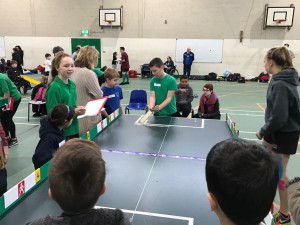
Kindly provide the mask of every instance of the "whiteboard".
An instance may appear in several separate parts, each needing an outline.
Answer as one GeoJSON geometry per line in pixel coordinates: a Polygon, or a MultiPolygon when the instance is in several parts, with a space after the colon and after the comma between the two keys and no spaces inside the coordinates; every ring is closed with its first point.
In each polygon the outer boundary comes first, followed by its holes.
{"type": "Polygon", "coordinates": [[[4,37],[0,37],[0,57],[6,58],[5,57],[5,48],[4,41],[4,37]]]}
{"type": "Polygon", "coordinates": [[[185,51],[186,53],[187,48],[191,48],[191,50],[194,54],[194,62],[209,63],[222,63],[223,49],[223,44],[224,40],[218,39],[177,39],[176,42],[176,59],[175,57],[176,62],[183,62],[183,55],[185,51]]]}

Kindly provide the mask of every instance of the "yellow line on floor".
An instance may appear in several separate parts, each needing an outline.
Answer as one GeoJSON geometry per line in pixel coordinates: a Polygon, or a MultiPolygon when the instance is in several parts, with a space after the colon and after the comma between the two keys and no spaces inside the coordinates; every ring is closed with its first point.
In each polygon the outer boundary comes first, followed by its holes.
{"type": "Polygon", "coordinates": [[[265,108],[259,103],[256,103],[256,104],[258,107],[259,108],[264,112],[265,112],[265,108]]]}

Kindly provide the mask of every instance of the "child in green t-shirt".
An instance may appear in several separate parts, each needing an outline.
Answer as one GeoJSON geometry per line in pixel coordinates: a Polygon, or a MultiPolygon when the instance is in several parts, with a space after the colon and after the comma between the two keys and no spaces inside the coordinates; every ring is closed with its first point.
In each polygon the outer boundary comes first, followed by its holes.
{"type": "Polygon", "coordinates": [[[153,58],[149,64],[150,69],[154,77],[150,80],[150,98],[149,109],[154,112],[154,116],[170,116],[174,117],[178,116],[176,106],[175,92],[177,88],[177,86],[175,78],[164,72],[164,65],[163,61],[159,58],[153,58]]]}
{"type": "Polygon", "coordinates": [[[85,113],[85,106],[77,106],[77,99],[76,86],[74,82],[70,78],[74,71],[74,62],[70,55],[63,52],[59,52],[55,57],[52,63],[52,67],[51,74],[53,79],[49,85],[46,94],[46,106],[48,113],[57,105],[61,103],[71,106],[75,108],[75,115],[72,124],[68,127],[64,129],[64,134],[67,140],[73,138],[79,137],[79,126],[77,116],[85,113]]]}

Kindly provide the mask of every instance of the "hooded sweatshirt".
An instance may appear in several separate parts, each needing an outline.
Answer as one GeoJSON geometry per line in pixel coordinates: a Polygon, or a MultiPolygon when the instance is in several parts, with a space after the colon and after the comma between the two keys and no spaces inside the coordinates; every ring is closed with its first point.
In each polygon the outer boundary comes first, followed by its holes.
{"type": "Polygon", "coordinates": [[[291,132],[300,131],[300,112],[299,95],[297,89],[298,84],[299,86],[299,77],[297,71],[293,68],[288,68],[274,75],[273,76],[267,92],[267,106],[265,114],[265,125],[261,128],[260,133],[263,136],[273,134],[276,132],[291,132]]]}
{"type": "Polygon", "coordinates": [[[40,141],[39,141],[34,154],[32,158],[32,161],[35,167],[35,169],[39,168],[51,159],[52,159],[53,154],[59,147],[60,143],[63,143],[65,139],[63,132],[63,131],[54,126],[46,119],[41,119],[40,122],[41,126],[39,130],[40,141]]]}
{"type": "Polygon", "coordinates": [[[193,89],[187,84],[188,85],[184,88],[182,88],[180,84],[178,84],[177,88],[178,88],[175,92],[176,100],[177,104],[187,104],[192,102],[194,97],[193,96],[193,89]],[[181,89],[186,89],[186,92],[183,92],[179,90],[181,89]]]}
{"type": "Polygon", "coordinates": [[[84,225],[82,224],[91,225],[129,225],[131,224],[128,219],[124,216],[123,212],[119,209],[104,209],[100,208],[98,209],[92,209],[87,212],[81,214],[75,215],[68,215],[64,213],[60,216],[58,217],[50,216],[27,223],[26,225],[49,225],[53,224],[58,225],[84,225]]]}

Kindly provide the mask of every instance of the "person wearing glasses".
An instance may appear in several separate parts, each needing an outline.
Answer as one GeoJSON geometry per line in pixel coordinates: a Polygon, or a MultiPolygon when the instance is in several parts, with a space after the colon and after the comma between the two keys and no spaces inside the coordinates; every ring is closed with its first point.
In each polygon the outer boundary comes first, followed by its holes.
{"type": "Polygon", "coordinates": [[[220,120],[221,116],[219,109],[219,101],[217,96],[213,90],[213,85],[211,84],[205,84],[203,88],[203,93],[200,99],[200,105],[199,103],[198,113],[193,116],[193,118],[213,119],[215,119],[220,120]]]}

